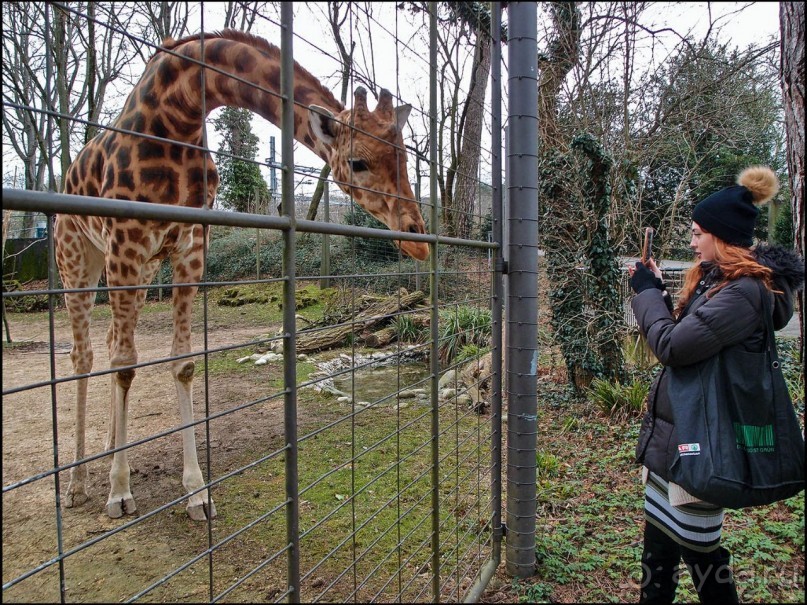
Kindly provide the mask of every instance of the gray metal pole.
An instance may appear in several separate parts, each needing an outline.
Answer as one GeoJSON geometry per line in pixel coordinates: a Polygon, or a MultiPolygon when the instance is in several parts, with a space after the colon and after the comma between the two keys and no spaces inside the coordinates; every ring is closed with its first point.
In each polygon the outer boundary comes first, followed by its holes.
{"type": "Polygon", "coordinates": [[[537,394],[537,358],[538,180],[537,4],[533,2],[515,2],[509,4],[509,98],[510,148],[507,152],[510,173],[508,226],[510,231],[508,279],[509,314],[507,319],[508,429],[508,457],[506,572],[512,576],[524,578],[535,574],[537,394]]]}
{"type": "MultiPolygon", "coordinates": [[[[502,358],[502,326],[503,274],[504,268],[503,247],[492,252],[494,261],[492,319],[493,328],[492,343],[491,435],[491,501],[492,549],[491,558],[483,565],[477,580],[465,596],[463,603],[478,603],[486,587],[500,565],[503,530],[501,521],[502,469],[502,378],[501,374],[502,358]]],[[[502,181],[501,158],[502,141],[501,124],[501,2],[493,2],[491,8],[491,115],[492,135],[491,144],[493,241],[501,246],[503,237],[502,206],[502,181]]]]}
{"type": "MultiPolygon", "coordinates": [[[[330,280],[328,276],[330,275],[330,257],[329,234],[325,233],[322,236],[321,269],[321,273],[320,288],[326,288],[330,287],[330,280]]],[[[329,189],[327,181],[325,184],[323,202],[324,200],[324,222],[329,224],[330,220],[329,189]]]]}
{"type": "MultiPolygon", "coordinates": [[[[422,201],[421,195],[420,176],[419,178],[420,170],[420,161],[419,154],[416,154],[416,169],[415,173],[417,177],[414,184],[414,188],[415,198],[420,205],[422,201]]],[[[420,261],[415,260],[415,290],[421,290],[422,285],[421,282],[421,266],[420,261]]]]}
{"type": "Polygon", "coordinates": [[[283,273],[286,278],[283,288],[284,376],[284,427],[287,451],[285,455],[286,489],[287,506],[286,511],[287,541],[289,545],[287,573],[288,589],[287,602],[301,602],[300,585],[298,450],[297,435],[296,342],[295,309],[296,271],[295,251],[296,237],[294,203],[294,96],[293,19],[292,3],[284,1],[281,5],[281,94],[282,98],[281,131],[282,192],[281,205],[282,215],[291,221],[291,226],[284,234],[283,273]]]}
{"type": "MultiPolygon", "coordinates": [[[[440,512],[439,431],[440,433],[438,390],[440,368],[438,350],[439,338],[438,289],[439,283],[438,266],[439,246],[436,242],[431,248],[429,261],[430,273],[430,335],[431,339],[430,356],[431,388],[431,465],[432,540],[431,544],[432,602],[440,603],[440,512]]],[[[438,159],[437,154],[437,84],[436,75],[437,55],[437,2],[429,2],[430,20],[429,43],[430,77],[429,117],[430,139],[430,229],[433,234],[439,233],[437,186],[438,159]]]]}
{"type": "Polygon", "coordinates": [[[501,246],[495,253],[492,320],[493,324],[492,355],[493,368],[492,381],[492,504],[493,558],[497,565],[501,559],[501,544],[503,533],[501,521],[502,469],[502,377],[501,373],[502,361],[502,324],[504,252],[503,243],[503,209],[501,157],[502,144],[501,127],[502,120],[501,109],[502,96],[501,67],[501,2],[493,2],[491,31],[492,41],[491,63],[492,169],[493,196],[492,200],[493,240],[501,246]]]}

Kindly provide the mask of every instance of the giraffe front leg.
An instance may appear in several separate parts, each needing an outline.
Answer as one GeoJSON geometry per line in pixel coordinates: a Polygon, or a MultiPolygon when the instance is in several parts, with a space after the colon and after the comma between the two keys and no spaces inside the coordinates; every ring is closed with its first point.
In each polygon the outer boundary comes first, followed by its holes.
{"type": "MultiPolygon", "coordinates": [[[[182,430],[183,446],[183,487],[190,495],[186,509],[190,518],[197,521],[202,521],[215,518],[216,514],[215,506],[206,489],[201,489],[205,483],[197,456],[194,427],[189,427],[182,430]]],[[[184,360],[171,369],[175,379],[179,403],[181,423],[184,425],[193,422],[193,409],[192,384],[195,365],[193,361],[184,360]]]]}
{"type": "MultiPolygon", "coordinates": [[[[183,449],[183,486],[190,495],[186,509],[191,519],[199,521],[216,518],[216,509],[207,489],[202,489],[205,483],[197,456],[194,426],[182,429],[183,449]]],[[[191,316],[192,304],[197,288],[193,287],[174,288],[173,295],[174,321],[174,341],[171,355],[181,355],[191,351],[191,316]]],[[[187,425],[193,422],[193,379],[195,364],[192,360],[184,359],[172,363],[171,369],[177,392],[181,425],[187,425]]]]}
{"type": "MultiPolygon", "coordinates": [[[[73,347],[70,355],[74,373],[78,375],[90,373],[93,367],[93,353],[89,330],[90,313],[93,305],[92,296],[86,293],[67,293],[64,298],[70,315],[73,333],[73,347]]],[[[75,440],[74,463],[84,460],[86,447],[86,407],[89,378],[77,379],[74,436],[75,440]]],[[[88,500],[87,485],[88,474],[86,464],[79,464],[70,469],[70,479],[64,501],[66,508],[80,506],[88,500]]],[[[100,269],[96,268],[89,278],[74,284],[67,279],[65,287],[86,287],[92,278],[96,279],[100,269]]],[[[94,268],[90,266],[88,271],[94,268]]]]}
{"type": "MultiPolygon", "coordinates": [[[[128,451],[125,449],[114,453],[109,476],[110,480],[110,491],[107,502],[106,509],[107,515],[111,518],[119,518],[124,514],[134,514],[137,509],[130,487],[130,470],[128,460],[128,451]]],[[[128,400],[131,384],[135,374],[134,370],[125,370],[114,374],[112,402],[114,409],[115,426],[114,443],[119,444],[127,444],[127,424],[128,400]]]]}
{"type": "MultiPolygon", "coordinates": [[[[88,378],[78,380],[77,389],[77,400],[75,418],[75,455],[74,462],[84,459],[85,447],[86,403],[88,384],[88,378]]],[[[71,468],[70,473],[70,479],[65,498],[65,505],[67,509],[84,504],[88,500],[87,487],[87,469],[85,463],[71,468]]],[[[90,367],[92,363],[92,351],[89,351],[90,367]]],[[[76,373],[84,373],[77,370],[76,373]]]]}

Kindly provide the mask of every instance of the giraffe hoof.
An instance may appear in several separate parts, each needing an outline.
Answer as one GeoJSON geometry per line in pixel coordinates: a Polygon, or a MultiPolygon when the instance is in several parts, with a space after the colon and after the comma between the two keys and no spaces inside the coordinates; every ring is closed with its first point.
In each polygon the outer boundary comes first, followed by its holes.
{"type": "Polygon", "coordinates": [[[71,508],[76,507],[82,505],[88,501],[88,495],[83,492],[79,492],[71,493],[69,491],[65,497],[65,508],[71,508]]]}
{"type": "Polygon", "coordinates": [[[214,519],[216,516],[215,504],[211,502],[209,510],[207,500],[203,504],[193,505],[189,504],[186,508],[188,516],[195,521],[204,521],[208,519],[214,519]]]}
{"type": "Polygon", "coordinates": [[[107,503],[107,515],[111,518],[120,518],[124,513],[130,515],[136,513],[136,505],[133,497],[128,496],[123,498],[110,499],[107,503]]]}

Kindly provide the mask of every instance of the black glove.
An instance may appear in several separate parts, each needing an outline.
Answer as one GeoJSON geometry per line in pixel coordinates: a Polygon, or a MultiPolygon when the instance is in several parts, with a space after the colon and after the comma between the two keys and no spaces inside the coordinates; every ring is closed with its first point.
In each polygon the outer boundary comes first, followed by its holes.
{"type": "Polygon", "coordinates": [[[649,289],[655,288],[664,291],[665,289],[663,282],[649,269],[641,262],[637,261],[635,266],[636,268],[634,273],[630,279],[630,285],[636,294],[649,289]]]}

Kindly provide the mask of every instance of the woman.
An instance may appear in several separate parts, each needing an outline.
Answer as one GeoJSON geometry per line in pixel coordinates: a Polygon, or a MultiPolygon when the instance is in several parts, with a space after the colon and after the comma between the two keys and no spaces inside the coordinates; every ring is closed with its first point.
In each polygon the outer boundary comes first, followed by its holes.
{"type": "Polygon", "coordinates": [[[650,388],[647,412],[643,420],[637,450],[637,462],[642,463],[645,484],[645,524],[641,603],[673,603],[681,558],[687,564],[701,602],[739,602],[730,566],[730,552],[719,544],[724,513],[720,507],[698,500],[668,480],[668,471],[677,453],[674,424],[668,393],[668,368],[693,364],[717,354],[723,348],[740,344],[753,352],[762,350],[766,342],[759,282],[763,282],[773,301],[773,323],[777,331],[787,324],[793,313],[793,294],[804,284],[804,264],[795,252],[776,247],[760,246],[752,248],[754,227],[759,211],[755,205],[765,203],[778,192],[778,179],[768,167],[751,167],[739,174],[738,185],[722,189],[703,200],[693,209],[691,247],[698,261],[688,272],[675,309],[654,260],[629,267],[631,287],[636,293],[631,306],[649,346],[664,367],[650,388]]]}

